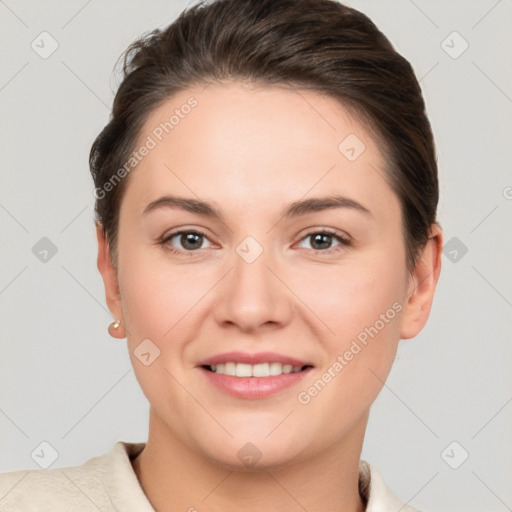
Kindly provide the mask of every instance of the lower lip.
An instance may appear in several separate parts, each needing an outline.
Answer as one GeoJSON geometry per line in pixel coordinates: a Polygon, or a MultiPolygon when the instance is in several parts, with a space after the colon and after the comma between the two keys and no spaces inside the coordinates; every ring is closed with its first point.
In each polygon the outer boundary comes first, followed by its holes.
{"type": "Polygon", "coordinates": [[[237,398],[252,399],[262,399],[277,393],[298,383],[313,369],[310,367],[302,371],[288,374],[282,374],[277,376],[261,377],[239,377],[215,373],[204,368],[200,367],[200,371],[202,371],[214,386],[226,393],[237,398]]]}

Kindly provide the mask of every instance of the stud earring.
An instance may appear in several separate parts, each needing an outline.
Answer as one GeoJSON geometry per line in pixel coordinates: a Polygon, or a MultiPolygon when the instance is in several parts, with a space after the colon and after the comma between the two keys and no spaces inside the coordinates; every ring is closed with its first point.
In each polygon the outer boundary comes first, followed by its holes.
{"type": "Polygon", "coordinates": [[[121,333],[122,329],[120,329],[121,324],[121,320],[115,320],[115,321],[108,325],[108,331],[111,337],[115,338],[120,339],[122,338],[121,333]]]}

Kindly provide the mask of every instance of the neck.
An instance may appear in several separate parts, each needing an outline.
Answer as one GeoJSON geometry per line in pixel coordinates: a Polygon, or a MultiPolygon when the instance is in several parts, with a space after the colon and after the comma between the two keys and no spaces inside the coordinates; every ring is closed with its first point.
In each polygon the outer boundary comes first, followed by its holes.
{"type": "Polygon", "coordinates": [[[203,456],[182,442],[167,429],[151,408],[149,435],[145,448],[132,463],[135,472],[142,488],[156,512],[169,512],[177,510],[192,512],[231,512],[243,510],[249,512],[275,512],[284,510],[302,512],[325,511],[364,512],[365,506],[358,491],[359,462],[368,415],[364,416],[349,434],[336,446],[332,446],[325,452],[292,465],[265,468],[249,471],[243,471],[226,468],[203,456]]]}

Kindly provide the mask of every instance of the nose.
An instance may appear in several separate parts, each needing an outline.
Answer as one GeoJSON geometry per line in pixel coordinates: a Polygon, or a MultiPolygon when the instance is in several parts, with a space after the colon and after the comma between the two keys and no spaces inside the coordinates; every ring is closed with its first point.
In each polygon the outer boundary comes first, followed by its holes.
{"type": "Polygon", "coordinates": [[[293,296],[289,290],[278,277],[279,270],[270,259],[265,251],[254,261],[248,262],[235,253],[232,260],[232,268],[217,290],[217,295],[214,310],[215,319],[222,326],[234,326],[245,332],[251,332],[263,329],[281,327],[290,322],[293,314],[293,296]]]}

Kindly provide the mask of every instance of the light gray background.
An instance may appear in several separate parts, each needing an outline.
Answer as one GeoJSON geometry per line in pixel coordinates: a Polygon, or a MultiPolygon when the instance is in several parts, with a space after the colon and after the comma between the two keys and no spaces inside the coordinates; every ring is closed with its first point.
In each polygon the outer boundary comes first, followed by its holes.
{"type": "MultiPolygon", "coordinates": [[[[188,3],[184,1],[70,1],[0,0],[0,127],[1,182],[0,199],[1,251],[0,274],[0,472],[39,467],[30,455],[44,440],[59,453],[51,468],[77,464],[109,450],[115,441],[146,441],[148,405],[131,368],[125,342],[110,338],[106,330],[111,318],[105,305],[103,285],[96,267],[96,244],[93,225],[93,186],[87,166],[91,143],[106,122],[117,81],[111,78],[113,66],[121,52],[141,33],[169,24],[188,3]],[[45,60],[30,47],[43,30],[49,32],[60,47],[45,60]],[[32,246],[47,236],[59,250],[46,264],[33,255],[32,246]]],[[[512,254],[511,219],[512,86],[511,47],[512,0],[414,0],[347,2],[369,15],[403,55],[411,61],[421,82],[439,153],[441,196],[439,216],[447,241],[455,237],[469,249],[465,255],[447,248],[437,295],[428,326],[415,340],[402,341],[394,368],[373,407],[362,457],[375,464],[397,496],[424,511],[512,511],[511,462],[512,392],[510,326],[512,278],[509,268],[512,254]],[[452,58],[464,45],[452,32],[457,31],[470,45],[461,56],[452,58]],[[470,457],[454,470],[463,458],[466,450],[470,457]]]]}

